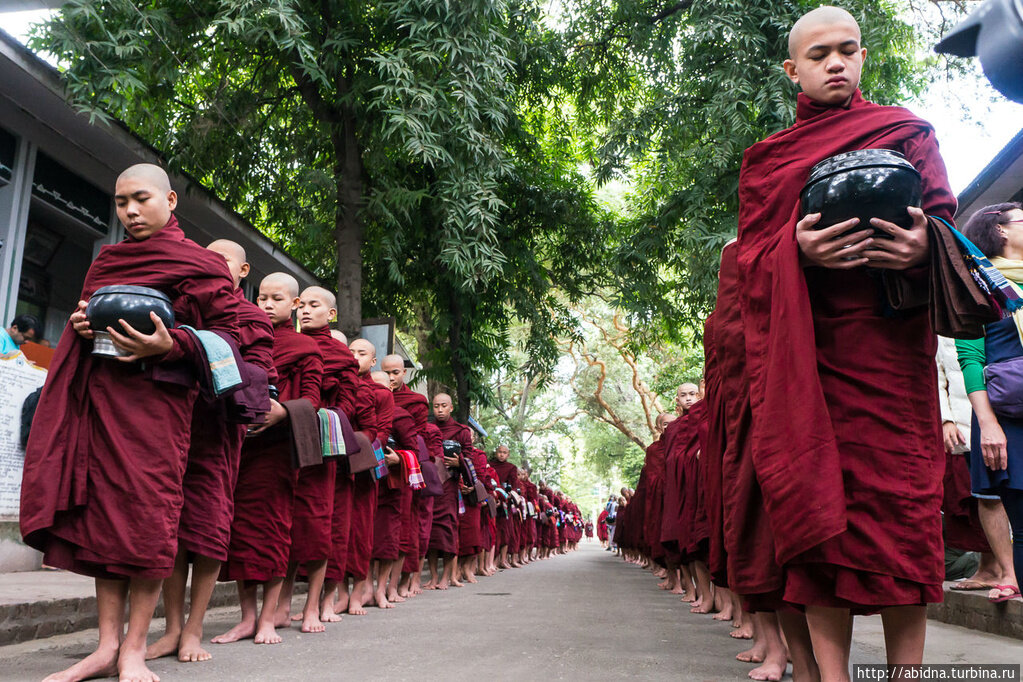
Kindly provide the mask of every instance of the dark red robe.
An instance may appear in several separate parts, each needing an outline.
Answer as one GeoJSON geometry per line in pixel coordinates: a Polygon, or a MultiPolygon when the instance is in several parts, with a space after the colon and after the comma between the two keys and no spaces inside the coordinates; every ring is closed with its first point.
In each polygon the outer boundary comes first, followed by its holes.
{"type": "MultiPolygon", "coordinates": [[[[200,396],[193,409],[191,439],[183,485],[184,500],[180,519],[178,535],[179,544],[185,551],[223,561],[227,560],[231,526],[234,515],[234,492],[237,481],[242,448],[247,426],[228,421],[224,401],[208,400],[200,396]]],[[[239,287],[234,293],[241,303],[238,335],[239,350],[244,361],[259,367],[275,382],[277,373],[273,366],[274,331],[268,317],[264,311],[245,299],[239,287]]]]}
{"type": "MultiPolygon", "coordinates": [[[[509,461],[502,462],[494,457],[489,463],[497,475],[499,483],[507,490],[515,490],[519,488],[518,479],[518,467],[509,461]]],[[[509,513],[497,517],[497,547],[508,546],[511,552],[519,551],[513,548],[517,546],[515,534],[516,525],[509,513]]],[[[511,503],[505,505],[507,512],[511,503]]]]}
{"type": "MultiPolygon", "coordinates": [[[[459,553],[460,549],[461,526],[469,522],[463,516],[458,514],[459,474],[458,470],[451,470],[451,477],[443,483],[444,493],[434,499],[433,518],[429,548],[447,554],[459,553]]],[[[468,428],[449,418],[447,421],[435,423],[440,440],[457,440],[465,450],[472,447],[468,428]]],[[[443,467],[443,456],[438,460],[443,467]]]]}
{"type": "MultiPolygon", "coordinates": [[[[402,521],[404,516],[411,507],[411,489],[408,484],[407,474],[401,461],[391,466],[388,478],[380,481],[374,525],[374,541],[371,559],[391,561],[397,560],[401,552],[402,521]]],[[[415,422],[411,415],[402,408],[394,406],[391,434],[397,444],[397,449],[414,450],[416,446],[415,422]]]]}
{"type": "MultiPolygon", "coordinates": [[[[468,556],[478,553],[481,547],[480,526],[480,519],[481,507],[470,505],[463,495],[463,505],[465,510],[458,519],[458,556],[468,556]]],[[[472,437],[469,428],[450,417],[447,421],[437,423],[444,439],[458,441],[462,446],[461,458],[469,458],[475,465],[477,460],[474,454],[475,450],[472,444],[472,437]]]]}
{"type": "MultiPolygon", "coordinates": [[[[220,579],[263,582],[285,576],[291,551],[292,527],[294,514],[296,473],[293,468],[290,423],[286,420],[255,436],[247,438],[243,446],[240,470],[235,491],[235,515],[232,525],[229,555],[221,570],[220,579]]],[[[320,405],[323,365],[322,357],[314,341],[294,331],[290,320],[274,326],[275,337],[273,355],[277,376],[278,402],[306,399],[315,409],[320,405]]]]}
{"type": "MultiPolygon", "coordinates": [[[[411,491],[411,501],[408,512],[402,515],[401,550],[406,557],[402,572],[418,572],[421,560],[426,552],[426,542],[422,541],[422,523],[432,523],[432,498],[424,497],[421,490],[411,491]]],[[[402,383],[393,393],[395,405],[404,409],[412,416],[415,426],[415,432],[426,441],[425,429],[428,422],[429,408],[426,396],[410,389],[402,383]]]]}
{"type": "MultiPolygon", "coordinates": [[[[867,267],[846,271],[801,266],[794,228],[800,216],[799,193],[813,164],[838,153],[867,147],[901,151],[923,176],[923,210],[951,221],[956,206],[931,127],[903,108],[878,106],[863,100],[857,91],[848,107],[827,107],[799,94],[796,124],[747,149],[741,173],[738,270],[752,410],[752,454],[774,536],[777,558],[786,570],[785,598],[795,604],[846,607],[859,611],[942,600],[943,557],[940,522],[942,455],[934,359],[936,344],[926,308],[891,315],[884,309],[881,280],[867,267]]],[[[920,268],[899,276],[922,279],[927,274],[920,268]]]]}
{"type": "Polygon", "coordinates": [[[650,555],[653,560],[663,562],[665,555],[664,547],[660,541],[665,495],[666,454],[664,444],[661,440],[657,440],[647,447],[644,467],[648,473],[648,491],[644,516],[644,536],[646,540],[646,544],[650,546],[650,555]]]}
{"type": "MultiPolygon", "coordinates": [[[[198,388],[193,376],[203,358],[188,332],[172,328],[173,348],[161,358],[128,364],[90,355],[92,345],[78,335],[68,323],[61,337],[39,402],[25,457],[21,495],[20,526],[26,543],[43,552],[46,564],[101,578],[137,577],[164,578],[171,574],[178,549],[177,536],[183,497],[182,485],[190,439],[192,408],[198,388]],[[174,382],[166,373],[177,368],[183,370],[174,382]]],[[[166,226],[144,241],[128,240],[102,248],[87,274],[80,297],[87,301],[100,286],[131,284],[151,287],[166,293],[173,302],[176,323],[226,332],[237,338],[241,302],[233,294],[233,282],[223,258],[185,238],[173,215],[166,226]]]]}
{"type": "MultiPolygon", "coordinates": [[[[368,574],[373,547],[378,490],[378,484],[371,471],[358,473],[354,478],[351,519],[346,572],[356,580],[365,579],[368,574]]],[[[373,380],[368,373],[360,376],[360,389],[356,398],[357,428],[365,431],[383,446],[386,442],[392,427],[394,401],[390,391],[373,380]]]]}

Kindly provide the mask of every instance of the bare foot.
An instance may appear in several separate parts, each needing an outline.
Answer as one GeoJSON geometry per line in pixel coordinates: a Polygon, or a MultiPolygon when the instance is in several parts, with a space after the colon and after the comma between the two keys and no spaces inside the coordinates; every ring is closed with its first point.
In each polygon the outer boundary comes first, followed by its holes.
{"type": "Polygon", "coordinates": [[[355,598],[353,596],[349,601],[347,613],[354,616],[363,616],[367,613],[362,603],[355,598]]]}
{"type": "Polygon", "coordinates": [[[761,665],[748,673],[749,678],[755,680],[778,682],[785,673],[787,666],[786,656],[782,655],[783,656],[773,657],[767,660],[761,665]]]}
{"type": "Polygon", "coordinates": [[[373,600],[376,606],[382,609],[389,609],[394,608],[394,605],[390,603],[382,592],[374,594],[373,600]]]}
{"type": "Polygon", "coordinates": [[[322,623],[333,623],[342,621],[342,616],[334,610],[333,599],[328,599],[325,603],[321,605],[321,609],[319,618],[322,623]]]}
{"type": "Polygon", "coordinates": [[[731,621],[732,617],[731,608],[726,611],[721,611],[714,615],[712,619],[719,621],[731,621]]]}
{"type": "Polygon", "coordinates": [[[473,574],[469,574],[465,576],[464,577],[465,582],[472,584],[476,584],[479,582],[473,574]]]}
{"type": "Polygon", "coordinates": [[[172,633],[168,632],[162,636],[155,642],[147,647],[146,654],[146,660],[151,660],[172,655],[178,651],[180,637],[180,633],[172,633]]]}
{"type": "Polygon", "coordinates": [[[254,637],[254,643],[259,644],[277,644],[282,642],[282,638],[276,631],[274,624],[267,624],[259,627],[254,637]]]}
{"type": "Polygon", "coordinates": [[[304,633],[319,633],[325,631],[325,626],[316,613],[313,613],[304,618],[300,630],[304,633]]]}
{"type": "Polygon", "coordinates": [[[129,648],[122,645],[118,658],[117,665],[119,682],[159,682],[160,678],[148,668],[145,662],[145,648],[129,648]]]}
{"type": "Polygon", "coordinates": [[[350,596],[346,589],[342,589],[338,599],[333,606],[333,611],[337,614],[345,613],[348,609],[350,596]]]}
{"type": "Polygon", "coordinates": [[[304,616],[301,614],[296,614],[291,616],[290,620],[292,621],[290,622],[298,622],[303,620],[304,616]]]}
{"type": "Polygon", "coordinates": [[[401,603],[407,600],[396,591],[387,593],[387,601],[393,603],[401,603]]]}
{"type": "Polygon", "coordinates": [[[684,591],[681,600],[682,602],[691,603],[695,603],[696,599],[692,592],[684,591]]]}
{"type": "Polygon", "coordinates": [[[751,622],[747,622],[737,629],[735,629],[729,633],[732,638],[739,639],[744,639],[748,640],[753,638],[753,627],[751,622]]]}
{"type": "Polygon", "coordinates": [[[669,584],[667,580],[665,580],[659,583],[658,584],[658,588],[662,589],[663,590],[667,590],[669,586],[669,584]]]}
{"type": "Polygon", "coordinates": [[[181,662],[200,662],[207,661],[212,659],[212,655],[202,647],[200,638],[191,634],[182,634],[178,651],[178,660],[181,662]]]}
{"type": "Polygon", "coordinates": [[[450,585],[454,587],[462,587],[463,583],[459,581],[455,578],[451,578],[450,585]]]}
{"type": "Polygon", "coordinates": [[[70,682],[97,677],[106,677],[117,674],[118,648],[106,649],[98,649],[90,655],[61,672],[55,673],[45,678],[44,682],[70,682]]]}
{"type": "Polygon", "coordinates": [[[433,587],[427,587],[427,589],[447,590],[450,585],[450,581],[446,578],[441,580],[433,587]]]}
{"type": "Polygon", "coordinates": [[[254,637],[256,633],[256,625],[255,621],[244,621],[225,633],[211,639],[211,643],[229,643],[254,637]]]}
{"type": "Polygon", "coordinates": [[[421,586],[425,590],[434,590],[438,589],[438,584],[435,580],[431,580],[421,586]]]}
{"type": "Polygon", "coordinates": [[[285,612],[280,612],[275,616],[274,625],[275,628],[289,628],[293,619],[290,614],[290,610],[285,612]]]}
{"type": "Polygon", "coordinates": [[[691,609],[691,613],[702,614],[707,614],[712,612],[712,603],[708,603],[706,604],[702,604],[694,605],[691,609]]]}
{"type": "Polygon", "coordinates": [[[683,587],[682,589],[681,585],[677,585],[673,588],[672,588],[670,592],[671,594],[682,595],[685,593],[683,587]]]}
{"type": "Polygon", "coordinates": [[[736,655],[736,659],[739,661],[749,663],[763,663],[766,652],[766,646],[759,644],[755,644],[751,648],[736,655]]]}

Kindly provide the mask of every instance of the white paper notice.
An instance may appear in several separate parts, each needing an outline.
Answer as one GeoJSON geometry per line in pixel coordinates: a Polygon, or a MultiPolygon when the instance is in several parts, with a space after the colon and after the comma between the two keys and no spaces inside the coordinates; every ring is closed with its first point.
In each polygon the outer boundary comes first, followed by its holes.
{"type": "Polygon", "coordinates": [[[0,520],[16,520],[19,512],[24,452],[21,446],[21,410],[26,397],[43,384],[47,375],[46,370],[33,365],[19,352],[0,359],[0,520]]]}

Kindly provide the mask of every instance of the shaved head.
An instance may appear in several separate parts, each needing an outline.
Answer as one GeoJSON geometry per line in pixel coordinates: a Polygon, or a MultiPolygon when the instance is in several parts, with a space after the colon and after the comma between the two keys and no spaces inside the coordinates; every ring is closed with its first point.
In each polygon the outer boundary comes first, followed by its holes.
{"type": "Polygon", "coordinates": [[[452,399],[449,394],[443,393],[438,393],[434,395],[433,401],[435,404],[440,403],[452,404],[452,399]]]}
{"type": "Polygon", "coordinates": [[[325,288],[318,286],[309,286],[301,294],[301,298],[314,297],[320,298],[326,304],[327,308],[336,308],[336,299],[335,295],[325,288]]]}
{"type": "Polygon", "coordinates": [[[354,351],[358,350],[360,351],[372,353],[373,357],[376,358],[376,350],[374,345],[369,341],[365,339],[356,339],[350,343],[350,349],[354,351]]]}
{"type": "Polygon", "coordinates": [[[377,383],[389,388],[389,377],[385,372],[377,370],[370,373],[370,377],[377,383]]]}
{"type": "Polygon", "coordinates": [[[384,357],[381,362],[381,366],[384,371],[388,371],[390,369],[397,369],[405,367],[405,361],[403,357],[397,354],[391,354],[384,357]]]}
{"type": "Polygon", "coordinates": [[[346,345],[348,344],[348,340],[346,335],[342,331],[332,329],[330,332],[331,336],[338,341],[346,345]]]}
{"type": "Polygon", "coordinates": [[[799,51],[802,42],[811,30],[827,25],[845,24],[855,27],[855,33],[859,39],[860,31],[857,20],[847,11],[838,7],[830,6],[821,6],[805,14],[796,21],[789,33],[788,46],[790,58],[794,59],[799,51]]]}
{"type": "Polygon", "coordinates": [[[291,298],[299,298],[299,284],[295,277],[287,273],[281,272],[276,272],[268,275],[262,280],[261,287],[264,285],[276,286],[285,290],[291,298]]]}
{"type": "Polygon", "coordinates": [[[219,239],[210,243],[207,248],[212,251],[223,254],[228,253],[232,255],[239,263],[245,263],[247,259],[247,255],[245,250],[239,243],[225,239],[219,239]]]}
{"type": "Polygon", "coordinates": [[[371,371],[372,367],[376,364],[376,350],[374,345],[366,339],[356,339],[349,344],[349,348],[359,363],[359,372],[362,376],[371,371]]]}
{"type": "Polygon", "coordinates": [[[160,167],[153,164],[144,163],[133,165],[123,171],[118,177],[117,181],[128,180],[140,180],[149,184],[155,189],[162,192],[170,192],[172,188],[167,173],[160,167]]]}

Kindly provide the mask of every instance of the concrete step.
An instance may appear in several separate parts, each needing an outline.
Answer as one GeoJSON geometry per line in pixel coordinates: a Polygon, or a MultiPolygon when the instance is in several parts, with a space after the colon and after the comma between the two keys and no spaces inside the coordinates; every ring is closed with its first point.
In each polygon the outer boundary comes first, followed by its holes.
{"type": "MultiPolygon", "coordinates": [[[[93,579],[62,571],[41,570],[0,574],[0,646],[65,634],[97,627],[96,602],[93,579]]],[[[237,605],[237,591],[234,583],[218,583],[211,599],[211,607],[237,605]]],[[[295,586],[295,594],[304,594],[306,589],[304,583],[295,586]]],[[[156,617],[163,617],[162,602],[157,609],[156,617]]]]}
{"type": "Polygon", "coordinates": [[[991,603],[987,598],[988,590],[974,591],[957,591],[949,589],[952,583],[946,582],[944,586],[944,603],[928,605],[928,618],[942,622],[984,632],[1023,640],[1023,601],[1018,599],[997,604],[991,603]]]}

